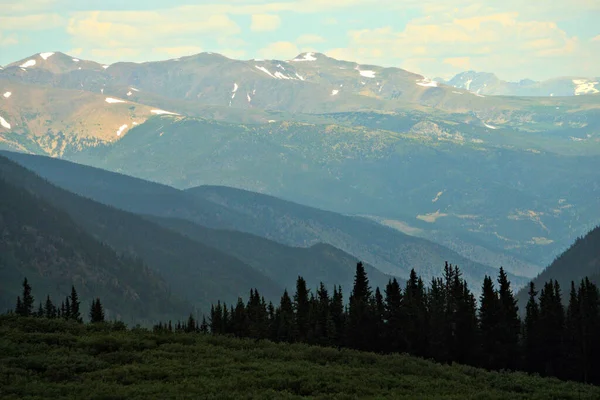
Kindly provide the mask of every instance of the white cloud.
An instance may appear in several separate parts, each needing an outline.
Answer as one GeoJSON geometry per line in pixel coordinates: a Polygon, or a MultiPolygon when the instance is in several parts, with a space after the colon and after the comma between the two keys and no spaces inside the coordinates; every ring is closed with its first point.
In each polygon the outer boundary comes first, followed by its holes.
{"type": "Polygon", "coordinates": [[[296,43],[301,44],[306,44],[323,43],[326,41],[323,37],[315,34],[303,34],[297,38],[296,43]]]}
{"type": "Polygon", "coordinates": [[[251,18],[251,24],[250,29],[254,32],[261,32],[272,31],[276,30],[280,27],[281,23],[280,17],[276,15],[264,14],[254,14],[251,18]]]}
{"type": "Polygon", "coordinates": [[[464,12],[456,9],[410,20],[401,31],[388,27],[348,31],[350,42],[346,49],[333,49],[326,53],[332,56],[351,55],[358,62],[397,66],[429,76],[444,75],[459,72],[467,68],[485,71],[501,71],[501,78],[513,80],[531,76],[537,77],[546,72],[545,79],[555,75],[566,75],[575,73],[579,75],[594,74],[592,62],[600,63],[600,53],[594,54],[575,37],[568,34],[553,21],[523,20],[517,12],[506,12],[472,15],[482,11],[478,5],[464,12]],[[553,57],[558,62],[550,62],[553,57]],[[581,60],[592,61],[586,63],[581,60]]]}
{"type": "Polygon", "coordinates": [[[10,34],[6,36],[4,36],[0,31],[0,47],[16,45],[19,42],[17,36],[14,34],[10,34]]]}
{"type": "Polygon", "coordinates": [[[0,16],[0,28],[4,31],[36,31],[52,29],[65,26],[66,19],[55,13],[12,16],[7,13],[5,15],[3,11],[4,16],[0,16]]]}
{"type": "Polygon", "coordinates": [[[299,54],[300,52],[298,48],[294,43],[282,41],[278,41],[270,44],[266,47],[262,49],[258,52],[261,57],[267,59],[277,59],[284,60],[293,58],[299,54]]]}

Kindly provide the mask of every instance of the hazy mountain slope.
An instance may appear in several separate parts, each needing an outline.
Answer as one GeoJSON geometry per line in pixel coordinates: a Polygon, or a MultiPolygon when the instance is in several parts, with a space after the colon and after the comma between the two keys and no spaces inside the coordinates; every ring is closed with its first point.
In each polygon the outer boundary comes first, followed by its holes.
{"type": "Polygon", "coordinates": [[[492,73],[470,71],[466,71],[456,75],[448,81],[441,81],[456,88],[468,90],[472,92],[484,95],[527,96],[574,96],[588,94],[595,94],[600,93],[600,78],[570,77],[555,78],[539,82],[527,79],[522,80],[518,82],[510,82],[502,80],[492,73]]]}
{"type": "Polygon", "coordinates": [[[163,279],[146,267],[142,261],[118,256],[112,249],[96,240],[76,224],[66,212],[58,209],[27,191],[11,185],[0,179],[0,250],[0,309],[14,308],[17,295],[21,295],[23,277],[27,277],[34,289],[36,311],[38,302],[44,303],[48,294],[58,306],[70,292],[71,285],[75,285],[81,298],[81,310],[85,318],[90,302],[97,297],[101,297],[108,319],[120,319],[128,323],[137,322],[151,322],[165,318],[184,317],[192,306],[176,298],[171,289],[163,279]]]}
{"type": "MultiPolygon", "coordinates": [[[[183,188],[198,185],[224,185],[270,194],[312,206],[350,214],[371,215],[404,222],[411,226],[429,231],[445,231],[463,240],[502,250],[536,265],[545,265],[575,237],[600,221],[599,186],[589,183],[598,181],[599,156],[572,155],[557,153],[566,142],[554,136],[547,137],[468,126],[464,128],[450,122],[421,121],[403,133],[364,127],[328,124],[278,123],[247,126],[195,119],[173,120],[158,117],[133,130],[115,146],[99,147],[73,155],[75,161],[183,188]],[[535,143],[543,143],[552,149],[534,149],[535,143]]],[[[585,142],[581,145],[590,150],[599,145],[585,142]]]]}
{"type": "Polygon", "coordinates": [[[233,301],[239,296],[246,293],[248,285],[259,287],[267,298],[274,299],[280,295],[281,286],[272,281],[256,270],[233,257],[154,224],[136,215],[94,202],[53,186],[22,167],[0,156],[0,177],[13,184],[24,188],[67,212],[74,221],[84,229],[118,251],[142,257],[150,267],[159,272],[178,295],[206,311],[211,302],[217,297],[233,301]]]}
{"type": "MultiPolygon", "coordinates": [[[[257,269],[272,279],[291,289],[295,287],[296,279],[298,275],[305,278],[310,287],[315,288],[319,282],[324,282],[330,289],[334,285],[342,285],[345,294],[349,294],[353,284],[355,272],[355,266],[358,259],[328,244],[318,243],[307,248],[287,246],[262,237],[242,232],[234,231],[210,229],[186,220],[169,218],[147,217],[152,221],[183,234],[197,241],[232,255],[257,269]]],[[[366,268],[372,287],[378,286],[383,289],[391,277],[366,264],[366,268]]]]}
{"type": "Polygon", "coordinates": [[[165,186],[89,167],[51,158],[14,153],[3,154],[35,171],[56,184],[84,196],[137,213],[190,220],[210,228],[237,230],[258,235],[291,246],[312,246],[321,242],[330,244],[374,266],[384,272],[406,277],[412,267],[427,278],[440,272],[445,260],[460,265],[468,276],[473,276],[472,282],[478,282],[484,272],[494,273],[495,269],[474,263],[446,248],[423,239],[409,236],[395,230],[361,218],[355,218],[300,205],[260,194],[225,188],[198,188],[187,193],[165,186]]]}
{"type": "MultiPolygon", "coordinates": [[[[578,284],[583,278],[588,277],[597,283],[600,282],[600,227],[596,227],[584,236],[579,238],[564,252],[559,256],[540,274],[536,277],[533,281],[538,291],[543,287],[544,283],[550,280],[558,280],[562,290],[563,300],[567,303],[571,280],[578,284]]],[[[523,288],[517,295],[522,311],[527,301],[527,288],[523,288]]]]}

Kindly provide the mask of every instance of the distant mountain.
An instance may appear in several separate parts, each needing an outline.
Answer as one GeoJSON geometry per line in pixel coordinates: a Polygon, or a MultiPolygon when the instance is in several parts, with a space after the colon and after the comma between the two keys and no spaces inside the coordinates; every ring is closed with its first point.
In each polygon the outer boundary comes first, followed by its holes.
{"type": "Polygon", "coordinates": [[[261,293],[268,299],[278,299],[283,287],[236,258],[150,222],[139,216],[107,206],[79,196],[54,186],[22,167],[0,156],[0,177],[11,184],[22,188],[62,210],[79,226],[97,239],[109,245],[115,250],[131,257],[142,258],[148,266],[162,276],[173,292],[196,307],[206,312],[216,297],[231,302],[236,301],[238,297],[246,294],[249,285],[261,289],[261,293]]]}
{"type": "Polygon", "coordinates": [[[475,93],[485,95],[522,96],[575,96],[589,94],[596,94],[600,93],[600,78],[568,77],[556,78],[539,82],[528,79],[525,79],[518,82],[510,82],[502,80],[492,73],[470,71],[466,71],[458,74],[448,81],[439,80],[448,85],[475,93]]]}
{"type": "MultiPolygon", "coordinates": [[[[559,256],[540,274],[536,277],[533,281],[538,291],[543,287],[544,283],[550,280],[557,280],[561,286],[564,303],[568,302],[568,296],[571,281],[573,281],[578,285],[583,278],[588,277],[592,279],[596,284],[600,284],[600,225],[585,235],[579,238],[564,252],[559,256]]],[[[522,310],[527,301],[527,289],[525,286],[518,294],[518,297],[522,310]]]]}
{"type": "Polygon", "coordinates": [[[339,60],[317,53],[304,53],[291,60],[234,60],[211,52],[159,62],[102,64],[78,60],[61,53],[42,53],[21,60],[0,70],[0,148],[54,156],[162,183],[183,189],[201,185],[231,186],[276,196],[322,209],[363,216],[440,243],[495,268],[501,263],[515,272],[533,276],[574,238],[600,222],[598,195],[596,164],[600,155],[600,96],[542,97],[491,96],[450,86],[407,71],[339,60]]]}
{"type": "MultiPolygon", "coordinates": [[[[330,255],[339,253],[318,244],[327,243],[374,266],[383,272],[406,278],[412,267],[426,279],[441,273],[445,260],[459,265],[470,283],[478,286],[484,274],[496,274],[496,268],[475,263],[444,247],[421,238],[413,237],[363,218],[350,217],[297,204],[261,194],[221,187],[201,187],[185,191],[101,170],[50,158],[13,153],[2,153],[12,159],[33,170],[52,182],[76,193],[119,208],[145,215],[188,220],[213,229],[235,230],[252,234],[290,246],[310,247],[311,251],[292,250],[304,258],[314,260],[315,254],[326,253],[324,260],[331,259],[330,255]]],[[[171,222],[170,226],[206,244],[235,255],[251,265],[266,254],[286,254],[281,247],[250,235],[232,232],[215,232],[181,222],[177,223],[171,222]],[[242,252],[240,246],[253,247],[246,256],[242,252]]],[[[517,286],[524,284],[526,279],[513,276],[513,282],[517,286]]],[[[336,266],[346,263],[337,261],[331,266],[341,270],[336,266]]],[[[334,260],[348,259],[337,255],[334,260]]]]}
{"type": "MultiPolygon", "coordinates": [[[[109,247],[98,241],[77,225],[67,213],[56,208],[28,191],[9,184],[0,178],[0,251],[0,310],[14,309],[17,296],[21,294],[23,278],[27,277],[34,290],[36,311],[38,302],[45,304],[46,296],[50,295],[54,303],[59,306],[71,290],[74,284],[80,296],[82,313],[85,317],[92,300],[100,297],[108,318],[122,320],[128,323],[139,322],[151,322],[165,318],[184,317],[192,307],[176,297],[167,283],[138,259],[119,256],[109,247]]],[[[6,160],[0,158],[0,163],[4,164],[6,160]]]]}

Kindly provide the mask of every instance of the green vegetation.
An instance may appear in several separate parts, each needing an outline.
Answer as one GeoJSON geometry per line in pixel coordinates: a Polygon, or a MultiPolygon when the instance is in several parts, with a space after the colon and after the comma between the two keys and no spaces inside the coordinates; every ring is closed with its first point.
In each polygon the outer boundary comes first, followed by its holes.
{"type": "Polygon", "coordinates": [[[406,355],[379,355],[351,350],[316,347],[303,344],[276,344],[269,342],[192,333],[154,333],[141,329],[124,330],[122,325],[107,323],[84,325],[69,321],[0,316],[0,396],[3,400],[22,399],[146,399],[151,398],[174,399],[289,399],[304,398],[327,399],[385,398],[404,399],[597,399],[600,395],[600,388],[592,386],[527,375],[523,373],[488,372],[481,369],[459,365],[445,366],[406,355]]]}

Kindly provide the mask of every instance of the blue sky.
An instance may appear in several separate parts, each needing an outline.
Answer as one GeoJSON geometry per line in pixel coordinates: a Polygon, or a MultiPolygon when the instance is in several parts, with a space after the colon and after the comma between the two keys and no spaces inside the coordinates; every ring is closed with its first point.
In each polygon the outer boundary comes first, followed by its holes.
{"type": "Polygon", "coordinates": [[[369,64],[400,67],[432,77],[447,77],[464,70],[495,72],[501,79],[518,80],[525,78],[544,79],[559,76],[600,77],[600,0],[553,1],[549,0],[290,0],[269,1],[265,0],[196,1],[186,0],[103,0],[76,1],[68,0],[0,0],[0,66],[43,51],[62,51],[77,57],[101,62],[162,60],[207,51],[218,52],[233,58],[266,58],[289,59],[304,51],[318,51],[334,57],[369,64]]]}

